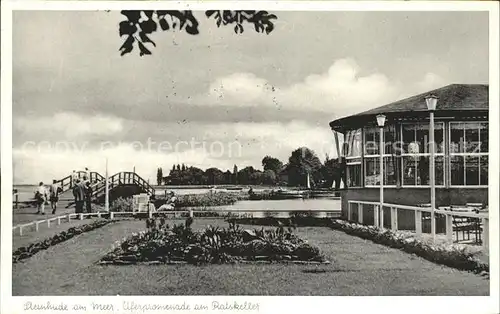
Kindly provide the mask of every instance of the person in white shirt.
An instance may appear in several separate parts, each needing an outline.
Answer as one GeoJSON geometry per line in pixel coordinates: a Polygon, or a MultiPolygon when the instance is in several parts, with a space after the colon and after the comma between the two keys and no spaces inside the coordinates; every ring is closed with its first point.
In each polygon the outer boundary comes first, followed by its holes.
{"type": "Polygon", "coordinates": [[[85,170],[85,175],[87,179],[90,183],[91,180],[91,176],[90,175],[91,173],[88,167],[86,167],[85,170]]]}
{"type": "Polygon", "coordinates": [[[44,212],[45,204],[46,200],[47,202],[47,191],[45,187],[42,182],[40,182],[38,187],[35,192],[35,197],[37,208],[37,214],[40,214],[45,215],[45,210],[44,212]]]}
{"type": "Polygon", "coordinates": [[[78,178],[78,175],[76,171],[74,170],[73,169],[72,176],[72,185],[75,185],[78,178]]]}
{"type": "Polygon", "coordinates": [[[49,201],[50,199],[50,203],[52,210],[52,214],[55,214],[59,197],[59,193],[62,191],[58,183],[57,185],[57,180],[53,180],[53,184],[50,186],[49,190],[50,196],[49,201]]]}

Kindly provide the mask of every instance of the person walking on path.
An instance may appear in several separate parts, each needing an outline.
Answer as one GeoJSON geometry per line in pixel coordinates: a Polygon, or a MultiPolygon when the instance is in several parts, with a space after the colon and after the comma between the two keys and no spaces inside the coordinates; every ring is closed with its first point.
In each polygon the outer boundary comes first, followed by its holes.
{"type": "Polygon", "coordinates": [[[50,203],[52,210],[52,214],[55,214],[59,198],[59,194],[61,191],[61,187],[57,184],[57,180],[53,180],[53,184],[51,185],[49,190],[50,196],[49,201],[50,199],[50,203]]]}
{"type": "Polygon", "coordinates": [[[87,179],[87,180],[91,181],[91,173],[88,167],[85,167],[85,175],[87,179]]]}
{"type": "Polygon", "coordinates": [[[78,179],[78,175],[76,171],[74,170],[73,169],[72,176],[72,186],[74,187],[76,184],[78,179]]]}
{"type": "MultiPolygon", "coordinates": [[[[85,187],[85,200],[87,213],[92,213],[92,203],[91,205],[92,192],[93,192],[91,184],[89,181],[87,181],[85,187]]],[[[90,216],[89,217],[90,219],[90,216]]]]}
{"type": "Polygon", "coordinates": [[[43,183],[44,182],[40,182],[38,187],[36,191],[35,192],[35,197],[37,208],[37,213],[35,214],[40,214],[45,215],[45,204],[47,200],[47,191],[43,183]]]}
{"type": "Polygon", "coordinates": [[[83,213],[84,199],[84,190],[82,185],[79,179],[76,179],[75,183],[73,187],[73,194],[75,201],[75,213],[83,213]]]}

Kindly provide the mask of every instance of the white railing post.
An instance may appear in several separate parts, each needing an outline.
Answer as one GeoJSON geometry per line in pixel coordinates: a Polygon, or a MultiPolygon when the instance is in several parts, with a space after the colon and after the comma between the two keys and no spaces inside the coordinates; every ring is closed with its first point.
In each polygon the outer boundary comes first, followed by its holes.
{"type": "Polygon", "coordinates": [[[398,209],[394,207],[391,207],[391,229],[394,230],[398,230],[398,218],[397,213],[398,215],[398,209]]]}
{"type": "Polygon", "coordinates": [[[382,206],[380,206],[380,218],[379,222],[380,224],[380,228],[384,228],[384,207],[382,206]]]}
{"type": "Polygon", "coordinates": [[[420,236],[422,233],[422,213],[420,210],[416,210],[414,211],[415,215],[415,228],[416,234],[420,236]]]}
{"type": "Polygon", "coordinates": [[[488,249],[489,247],[489,219],[487,218],[482,218],[482,226],[483,224],[482,232],[483,234],[482,233],[483,248],[488,249]]]}
{"type": "Polygon", "coordinates": [[[67,215],[68,221],[69,223],[71,220],[71,214],[69,214],[67,215]]]}
{"type": "Polygon", "coordinates": [[[374,205],[374,226],[379,227],[380,227],[379,222],[379,205],[374,205]]]}
{"type": "Polygon", "coordinates": [[[79,215],[79,220],[83,220],[83,215],[81,212],[79,215]]]}
{"type": "Polygon", "coordinates": [[[446,238],[448,242],[453,242],[453,216],[450,214],[446,214],[446,238]]]}
{"type": "Polygon", "coordinates": [[[363,204],[358,204],[358,221],[361,225],[363,222],[363,204]]]}
{"type": "Polygon", "coordinates": [[[114,212],[110,212],[110,219],[114,219],[114,212]]]}
{"type": "Polygon", "coordinates": [[[101,212],[98,212],[97,215],[98,218],[101,218],[101,212]]]}
{"type": "Polygon", "coordinates": [[[50,228],[50,219],[48,219],[47,222],[47,227],[50,228]]]}
{"type": "Polygon", "coordinates": [[[61,223],[61,217],[59,217],[61,216],[57,217],[57,224],[60,225],[61,223]]]}
{"type": "Polygon", "coordinates": [[[39,230],[39,222],[36,222],[35,225],[35,231],[38,232],[39,230]]]}
{"type": "Polygon", "coordinates": [[[23,234],[23,226],[19,226],[19,235],[22,236],[23,234]]]}

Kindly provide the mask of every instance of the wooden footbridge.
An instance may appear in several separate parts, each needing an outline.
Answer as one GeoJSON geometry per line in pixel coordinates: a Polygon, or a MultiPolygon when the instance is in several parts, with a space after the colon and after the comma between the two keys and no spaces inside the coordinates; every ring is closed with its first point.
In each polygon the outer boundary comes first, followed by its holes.
{"type": "MultiPolygon", "coordinates": [[[[108,181],[110,201],[119,197],[129,197],[136,194],[145,193],[149,194],[153,199],[155,195],[155,189],[145,180],[136,173],[134,172],[119,172],[109,177],[108,181]]],[[[92,190],[92,200],[97,203],[104,203],[106,188],[106,178],[97,172],[90,172],[90,179],[92,190]]],[[[72,175],[69,175],[57,181],[62,189],[63,193],[73,188],[76,183],[72,175]]],[[[76,173],[76,177],[82,179],[86,176],[86,172],[80,171],[76,173]]]]}

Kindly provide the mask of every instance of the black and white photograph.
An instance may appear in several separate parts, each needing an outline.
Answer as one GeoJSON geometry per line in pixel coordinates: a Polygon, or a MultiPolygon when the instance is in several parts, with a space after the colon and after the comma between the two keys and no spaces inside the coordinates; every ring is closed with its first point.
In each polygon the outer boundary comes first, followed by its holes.
{"type": "MultiPolygon", "coordinates": [[[[217,3],[211,11],[210,2],[171,6],[166,1],[78,4],[56,0],[47,8],[2,2],[2,295],[24,298],[18,312],[56,311],[73,302],[63,296],[478,296],[488,298],[498,287],[498,2],[470,4],[467,8],[451,3],[436,10],[410,5],[385,10],[373,2],[372,9],[343,9],[341,4],[322,8],[303,1],[302,5],[217,3]],[[55,296],[68,304],[29,297],[55,296]]],[[[178,312],[268,312],[258,301],[206,301],[204,304],[169,303],[168,299],[146,303],[131,297],[123,297],[119,303],[70,305],[69,312],[114,311],[114,313],[178,312]]]]}

